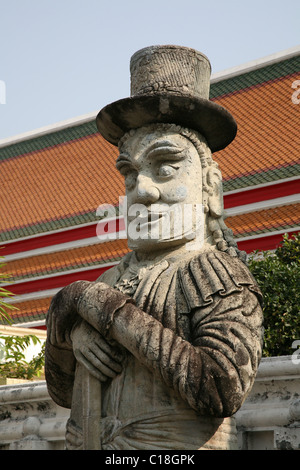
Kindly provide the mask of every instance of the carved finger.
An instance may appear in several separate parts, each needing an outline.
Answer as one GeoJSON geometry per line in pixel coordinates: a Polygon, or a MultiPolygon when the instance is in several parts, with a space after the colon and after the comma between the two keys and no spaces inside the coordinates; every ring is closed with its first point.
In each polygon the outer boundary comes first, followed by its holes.
{"type": "Polygon", "coordinates": [[[89,351],[86,356],[78,350],[74,353],[76,358],[84,367],[86,367],[89,372],[101,382],[105,382],[109,378],[113,378],[118,374],[111,369],[106,366],[93,354],[89,351]]]}
{"type": "Polygon", "coordinates": [[[120,373],[122,370],[122,366],[120,363],[120,359],[119,361],[115,361],[111,356],[108,352],[108,354],[99,347],[96,345],[94,345],[91,350],[91,353],[100,361],[103,366],[107,366],[108,370],[110,369],[116,373],[120,373]]]}
{"type": "Polygon", "coordinates": [[[97,336],[95,340],[95,345],[105,353],[109,356],[108,357],[115,361],[119,364],[124,360],[124,355],[118,347],[117,345],[112,345],[109,343],[101,336],[97,333],[97,336]]]}

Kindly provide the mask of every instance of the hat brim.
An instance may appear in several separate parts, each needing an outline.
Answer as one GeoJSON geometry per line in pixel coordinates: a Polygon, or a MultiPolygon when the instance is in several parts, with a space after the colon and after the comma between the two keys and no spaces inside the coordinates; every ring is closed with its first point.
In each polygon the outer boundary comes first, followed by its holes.
{"type": "Polygon", "coordinates": [[[153,95],[139,95],[119,100],[104,107],[97,116],[96,121],[97,127],[99,131],[106,140],[114,145],[118,145],[119,141],[127,131],[155,123],[164,123],[177,124],[198,131],[205,137],[212,153],[223,149],[232,142],[236,135],[237,131],[237,127],[236,122],[231,114],[223,107],[209,100],[187,96],[161,93],[153,95]]]}

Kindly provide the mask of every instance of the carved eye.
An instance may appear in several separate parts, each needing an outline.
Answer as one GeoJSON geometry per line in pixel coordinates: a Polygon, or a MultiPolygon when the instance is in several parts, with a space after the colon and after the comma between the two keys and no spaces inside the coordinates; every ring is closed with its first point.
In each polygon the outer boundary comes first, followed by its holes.
{"type": "Polygon", "coordinates": [[[167,178],[172,176],[175,175],[175,174],[178,169],[178,167],[171,165],[163,164],[165,165],[161,165],[158,171],[158,176],[162,177],[163,178],[167,178]]]}

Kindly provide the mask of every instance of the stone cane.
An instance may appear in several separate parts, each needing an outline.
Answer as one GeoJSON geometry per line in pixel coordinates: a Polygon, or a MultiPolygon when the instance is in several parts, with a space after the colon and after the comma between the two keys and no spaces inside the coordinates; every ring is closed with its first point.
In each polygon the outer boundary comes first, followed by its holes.
{"type": "MultiPolygon", "coordinates": [[[[78,419],[82,422],[83,440],[83,450],[101,450],[101,426],[100,422],[101,418],[101,382],[92,375],[90,373],[87,368],[78,362],[76,363],[75,382],[73,389],[72,412],[74,407],[78,419]]],[[[77,288],[78,292],[72,297],[76,299],[75,304],[76,309],[79,314],[80,306],[80,295],[89,284],[88,282],[86,287],[85,282],[81,281],[80,283],[74,283],[75,289],[77,288]]],[[[85,310],[83,307],[83,313],[85,310]]]]}
{"type": "Polygon", "coordinates": [[[83,436],[83,450],[101,450],[101,426],[100,422],[101,418],[101,382],[89,373],[89,372],[83,365],[78,365],[79,370],[77,371],[82,379],[82,414],[83,436]]]}
{"type": "MultiPolygon", "coordinates": [[[[76,379],[81,382],[82,425],[83,429],[83,450],[101,450],[101,382],[89,373],[87,369],[78,363],[76,373],[76,379]]],[[[114,311],[126,304],[127,300],[127,296],[122,295],[120,300],[116,299],[116,293],[104,283],[98,282],[95,284],[91,284],[87,292],[89,297],[83,298],[77,303],[77,309],[80,316],[92,326],[97,329],[99,320],[97,313],[97,308],[95,309],[94,305],[98,306],[101,310],[109,298],[108,316],[112,317],[114,311]],[[101,300],[101,293],[104,294],[104,299],[101,300]]],[[[106,318],[105,309],[102,317],[106,318]]],[[[121,294],[117,292],[119,298],[121,294]]]]}

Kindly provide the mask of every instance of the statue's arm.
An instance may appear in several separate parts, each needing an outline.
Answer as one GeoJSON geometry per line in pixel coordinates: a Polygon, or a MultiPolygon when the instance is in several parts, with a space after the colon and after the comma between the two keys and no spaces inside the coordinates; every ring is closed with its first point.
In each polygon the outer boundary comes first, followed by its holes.
{"type": "Polygon", "coordinates": [[[190,343],[163,326],[160,322],[131,303],[131,299],[102,283],[76,283],[65,288],[54,298],[49,314],[49,327],[46,354],[46,375],[49,391],[53,399],[62,406],[69,406],[73,385],[75,366],[72,344],[69,340],[70,332],[77,320],[82,318],[103,336],[120,344],[133,354],[143,364],[157,373],[168,386],[174,388],[191,407],[200,413],[218,416],[230,416],[240,407],[253,383],[261,354],[262,324],[262,314],[260,305],[256,295],[245,287],[240,291],[227,296],[214,295],[213,301],[209,306],[197,309],[191,313],[190,324],[192,335],[190,343]]]}
{"type": "Polygon", "coordinates": [[[216,294],[213,303],[209,306],[195,311],[191,318],[191,330],[193,334],[191,342],[184,340],[158,321],[131,304],[127,304],[115,312],[110,324],[110,335],[127,349],[145,365],[156,372],[169,387],[173,387],[190,406],[201,414],[209,414],[220,417],[229,416],[238,410],[252,386],[261,355],[262,339],[262,312],[256,295],[244,287],[241,292],[222,297],[216,294]]]}
{"type": "Polygon", "coordinates": [[[76,360],[74,356],[72,348],[70,349],[62,348],[52,345],[47,339],[46,343],[45,358],[45,372],[48,390],[51,397],[54,401],[62,407],[71,408],[73,386],[75,375],[76,360]]]}
{"type": "Polygon", "coordinates": [[[90,283],[85,281],[79,281],[68,286],[57,293],[53,298],[48,312],[46,321],[47,331],[47,336],[45,352],[45,373],[48,391],[52,399],[61,406],[69,408],[71,407],[73,385],[75,374],[76,360],[73,351],[71,336],[71,332],[75,324],[80,318],[77,312],[77,304],[78,300],[90,283]]]}
{"type": "MultiPolygon", "coordinates": [[[[109,301],[112,301],[111,309],[108,305],[109,310],[113,313],[114,294],[120,294],[103,283],[92,283],[85,281],[78,281],[65,287],[53,297],[47,316],[47,336],[45,352],[45,372],[48,390],[50,395],[57,404],[64,407],[71,408],[73,388],[77,361],[88,368],[89,372],[102,382],[117,375],[122,369],[123,354],[118,345],[107,341],[99,332],[82,319],[78,312],[78,303],[88,287],[93,287],[95,284],[105,286],[105,291],[109,296],[109,301]]],[[[122,295],[118,307],[123,305],[129,300],[122,295]]],[[[96,316],[99,316],[97,311],[96,316]]]]}

